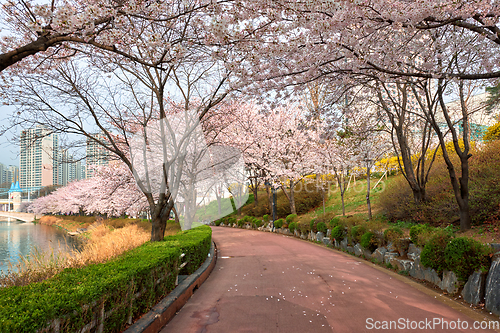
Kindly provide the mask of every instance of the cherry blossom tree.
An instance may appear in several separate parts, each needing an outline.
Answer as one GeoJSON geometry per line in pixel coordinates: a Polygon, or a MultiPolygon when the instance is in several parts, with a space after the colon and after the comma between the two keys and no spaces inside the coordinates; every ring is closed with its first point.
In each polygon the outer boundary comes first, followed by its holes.
{"type": "Polygon", "coordinates": [[[224,17],[231,28],[226,30],[226,38],[231,48],[235,42],[243,53],[250,55],[243,60],[237,57],[231,65],[241,74],[256,84],[283,90],[283,86],[294,87],[326,77],[331,79],[346,75],[352,77],[376,73],[385,78],[399,76],[426,78],[453,77],[470,80],[498,78],[500,74],[498,63],[499,31],[497,26],[500,10],[498,5],[486,0],[470,2],[465,0],[437,2],[429,0],[408,3],[402,0],[361,2],[347,1],[321,2],[253,1],[240,6],[238,11],[229,7],[224,17]],[[477,65],[464,72],[452,67],[453,62],[465,59],[451,57],[460,41],[460,49],[476,55],[477,65]],[[442,54],[436,55],[437,44],[450,46],[442,54]],[[238,24],[242,16],[246,19],[245,24],[238,24]],[[265,4],[266,11],[261,10],[265,4]]]}
{"type": "Polygon", "coordinates": [[[65,186],[60,188],[48,195],[38,198],[29,206],[29,210],[37,214],[62,214],[66,215],[87,214],[98,214],[117,217],[125,214],[136,215],[147,210],[147,203],[144,197],[137,187],[134,178],[128,169],[122,164],[115,164],[110,166],[103,166],[96,168],[94,176],[91,178],[73,182],[65,186]]]}
{"type": "Polygon", "coordinates": [[[303,179],[306,176],[314,173],[320,161],[319,156],[313,148],[318,141],[318,133],[313,122],[309,121],[305,118],[305,111],[298,106],[289,104],[272,110],[263,118],[258,130],[263,132],[258,135],[259,141],[257,148],[259,152],[258,157],[263,158],[260,163],[264,165],[267,177],[282,189],[289,201],[292,214],[296,214],[296,210],[294,194],[295,188],[303,179]]]}
{"type": "Polygon", "coordinates": [[[347,189],[350,172],[357,164],[355,145],[348,132],[339,129],[336,133],[323,134],[324,138],[320,141],[321,143],[318,147],[318,149],[323,161],[321,164],[322,168],[320,170],[322,174],[333,174],[337,183],[341,199],[342,215],[345,216],[345,203],[344,196],[347,189]]]}
{"type": "MultiPolygon", "coordinates": [[[[226,85],[227,71],[207,55],[205,47],[197,45],[184,49],[182,56],[162,42],[162,47],[153,47],[139,43],[134,46],[142,53],[145,59],[152,59],[160,54],[177,57],[175,61],[161,69],[110,57],[73,58],[60,66],[42,74],[34,73],[20,77],[16,83],[23,88],[10,94],[12,104],[16,104],[24,110],[16,114],[13,121],[19,123],[46,126],[59,133],[77,134],[100,145],[125,164],[133,174],[138,186],[147,199],[152,217],[152,241],[162,240],[168,217],[173,208],[181,179],[183,159],[191,146],[196,144],[192,136],[200,127],[199,120],[224,99],[230,91],[226,85]],[[133,141],[145,149],[135,149],[135,155],[130,152],[133,141]],[[151,144],[158,145],[158,149],[151,150],[151,144]],[[152,186],[154,178],[158,186],[152,186]],[[167,98],[170,90],[172,97],[167,98]],[[164,172],[155,174],[159,170],[164,172]]],[[[194,32],[189,20],[184,23],[185,30],[180,31],[163,26],[165,37],[173,41],[180,35],[194,32]]]]}
{"type": "Polygon", "coordinates": [[[185,35],[170,41],[157,27],[166,25],[172,30],[184,26],[186,21],[195,21],[200,30],[207,30],[206,25],[215,26],[206,18],[214,14],[220,2],[212,1],[192,0],[188,1],[170,0],[152,2],[148,1],[116,1],[112,0],[96,1],[71,0],[67,1],[32,1],[10,0],[2,4],[0,27],[3,31],[3,36],[0,42],[1,49],[0,58],[0,72],[11,66],[16,65],[15,70],[21,70],[25,67],[30,70],[50,67],[79,52],[88,53],[102,52],[115,55],[147,66],[158,67],[165,63],[170,63],[174,60],[168,52],[160,52],[156,58],[145,58],[140,49],[135,47],[138,43],[148,47],[161,46],[162,51],[169,49],[182,54],[181,44],[189,38],[185,35]]]}

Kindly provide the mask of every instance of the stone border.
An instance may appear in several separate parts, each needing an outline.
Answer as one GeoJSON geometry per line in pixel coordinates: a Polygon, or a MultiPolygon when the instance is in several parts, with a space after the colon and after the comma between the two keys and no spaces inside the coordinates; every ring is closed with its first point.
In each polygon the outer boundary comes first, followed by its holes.
{"type": "Polygon", "coordinates": [[[215,266],[217,259],[217,247],[213,240],[210,252],[208,257],[201,267],[183,281],[171,292],[148,312],[122,333],[157,333],[168,323],[190,298],[193,294],[209,276],[215,266]]]}

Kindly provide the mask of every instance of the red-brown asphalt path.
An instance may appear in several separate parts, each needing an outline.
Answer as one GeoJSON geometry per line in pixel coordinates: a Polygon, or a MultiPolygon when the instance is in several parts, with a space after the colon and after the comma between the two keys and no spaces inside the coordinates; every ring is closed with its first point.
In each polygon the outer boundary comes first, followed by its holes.
{"type": "Polygon", "coordinates": [[[411,280],[387,273],[368,262],[362,262],[351,256],[298,239],[277,234],[231,228],[213,227],[213,238],[219,250],[217,265],[207,280],[172,320],[161,332],[181,333],[198,332],[230,333],[237,332],[360,332],[389,331],[377,329],[389,321],[395,321],[399,326],[390,331],[405,332],[487,332],[487,330],[473,330],[473,321],[484,319],[466,308],[449,301],[454,308],[444,304],[438,294],[412,287],[411,280]],[[467,320],[468,330],[455,329],[459,319],[461,328],[467,320]]]}

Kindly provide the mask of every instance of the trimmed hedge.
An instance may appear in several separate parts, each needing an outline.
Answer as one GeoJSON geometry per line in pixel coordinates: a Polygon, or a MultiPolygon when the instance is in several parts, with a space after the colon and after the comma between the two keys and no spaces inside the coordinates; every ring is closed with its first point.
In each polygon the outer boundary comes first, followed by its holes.
{"type": "Polygon", "coordinates": [[[257,218],[253,218],[252,225],[253,228],[258,228],[263,224],[262,220],[257,218]]]}
{"type": "Polygon", "coordinates": [[[104,332],[119,332],[123,330],[129,318],[135,318],[146,312],[174,288],[178,272],[179,258],[181,251],[185,251],[188,264],[183,268],[190,273],[205,260],[210,250],[211,230],[207,225],[164,238],[163,242],[146,243],[104,264],[92,264],[82,268],[66,269],[51,279],[21,287],[0,288],[0,332],[34,332],[46,329],[57,320],[61,332],[74,332],[79,331],[93,320],[100,324],[100,314],[103,309],[108,317],[104,322],[104,332]]]}
{"type": "Polygon", "coordinates": [[[183,275],[188,275],[194,273],[203,263],[206,259],[211,247],[211,229],[207,226],[199,226],[201,227],[194,228],[175,235],[165,237],[165,241],[172,247],[178,247],[186,256],[181,260],[187,263],[178,274],[183,275]]]}

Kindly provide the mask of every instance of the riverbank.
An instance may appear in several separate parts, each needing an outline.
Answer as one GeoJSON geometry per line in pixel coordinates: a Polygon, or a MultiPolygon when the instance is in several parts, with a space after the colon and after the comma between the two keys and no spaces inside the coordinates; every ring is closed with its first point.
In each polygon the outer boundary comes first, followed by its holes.
{"type": "Polygon", "coordinates": [[[86,266],[80,269],[65,270],[52,279],[25,287],[0,289],[0,332],[27,332],[48,331],[61,328],[66,331],[99,330],[119,332],[154,306],[175,288],[178,274],[189,275],[195,272],[205,261],[210,250],[211,242],[211,230],[207,225],[170,236],[166,236],[164,242],[149,242],[118,257],[103,264],[86,266]]]}
{"type": "Polygon", "coordinates": [[[85,229],[77,237],[84,240],[79,249],[62,253],[54,250],[57,245],[53,244],[45,248],[33,248],[29,254],[21,256],[19,262],[9,268],[8,272],[0,277],[0,285],[7,286],[22,286],[51,278],[66,268],[80,268],[95,263],[103,263],[127,251],[144,244],[150,237],[150,231],[147,231],[135,224],[130,223],[121,228],[114,228],[101,221],[88,225],[73,221],[47,216],[40,219],[40,224],[54,226],[66,232],[72,232],[69,230],[85,229]]]}

